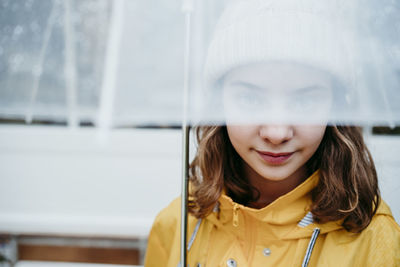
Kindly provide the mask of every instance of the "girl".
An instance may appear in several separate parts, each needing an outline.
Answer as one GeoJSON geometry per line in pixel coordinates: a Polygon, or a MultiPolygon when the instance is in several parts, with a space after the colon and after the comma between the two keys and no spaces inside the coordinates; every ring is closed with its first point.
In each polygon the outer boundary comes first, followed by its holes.
{"type": "MultiPolygon", "coordinates": [[[[196,127],[198,151],[190,167],[190,180],[188,266],[400,266],[400,228],[393,219],[389,208],[380,198],[375,166],[358,127],[329,123],[339,104],[342,109],[352,109],[356,103],[349,90],[352,78],[343,62],[349,59],[336,36],[331,38],[326,33],[339,25],[333,20],[324,20],[339,9],[331,3],[340,1],[289,0],[271,1],[250,0],[240,1],[224,13],[211,43],[206,64],[206,84],[208,89],[218,91],[226,125],[196,127]],[[283,42],[282,31],[293,40],[283,42]],[[309,36],[315,37],[319,45],[309,42],[309,36]],[[298,118],[302,118],[302,123],[294,123],[298,118]],[[267,124],[259,119],[266,118],[267,124]],[[286,118],[282,113],[291,115],[286,118]],[[318,3],[323,1],[326,7],[318,3]]],[[[180,242],[180,200],[176,199],[157,216],[149,237],[145,266],[178,266],[180,242]]]]}

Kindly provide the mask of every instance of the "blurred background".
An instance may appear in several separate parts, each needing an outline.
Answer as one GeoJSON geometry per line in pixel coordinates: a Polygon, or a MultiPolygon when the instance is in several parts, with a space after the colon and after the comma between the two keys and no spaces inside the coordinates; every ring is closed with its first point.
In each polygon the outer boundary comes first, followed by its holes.
{"type": "MultiPolygon", "coordinates": [[[[184,39],[184,16],[181,10],[182,2],[177,0],[0,0],[0,266],[93,266],[97,264],[122,265],[143,265],[147,236],[156,214],[180,193],[181,161],[181,133],[180,126],[182,102],[184,39]]],[[[364,133],[377,165],[383,199],[391,206],[395,219],[400,222],[400,180],[397,175],[400,171],[400,127],[364,126],[364,133]]],[[[194,39],[194,49],[203,52],[212,28],[226,1],[203,0],[200,12],[205,20],[194,39]]],[[[195,54],[194,61],[199,60],[205,56],[200,52],[195,54]]],[[[196,150],[193,141],[191,154],[196,150]]]]}

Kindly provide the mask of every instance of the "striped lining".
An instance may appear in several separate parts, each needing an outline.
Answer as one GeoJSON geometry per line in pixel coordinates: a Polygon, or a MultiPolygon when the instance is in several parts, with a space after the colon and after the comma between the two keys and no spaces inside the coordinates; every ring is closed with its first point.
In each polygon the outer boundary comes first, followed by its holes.
{"type": "Polygon", "coordinates": [[[217,202],[214,207],[213,210],[213,212],[219,212],[219,202],[217,202]]]}
{"type": "Polygon", "coordinates": [[[298,226],[302,227],[303,228],[313,223],[313,216],[311,212],[308,212],[298,224],[298,226]]]}

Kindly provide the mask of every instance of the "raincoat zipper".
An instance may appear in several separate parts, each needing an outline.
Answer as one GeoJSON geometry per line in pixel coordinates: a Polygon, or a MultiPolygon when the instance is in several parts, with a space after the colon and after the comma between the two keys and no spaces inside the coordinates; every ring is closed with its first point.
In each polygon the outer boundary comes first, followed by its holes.
{"type": "Polygon", "coordinates": [[[305,256],[303,260],[302,267],[306,267],[308,266],[312,251],[313,251],[316,240],[317,239],[320,232],[320,229],[318,228],[314,228],[312,235],[309,242],[305,256]]]}

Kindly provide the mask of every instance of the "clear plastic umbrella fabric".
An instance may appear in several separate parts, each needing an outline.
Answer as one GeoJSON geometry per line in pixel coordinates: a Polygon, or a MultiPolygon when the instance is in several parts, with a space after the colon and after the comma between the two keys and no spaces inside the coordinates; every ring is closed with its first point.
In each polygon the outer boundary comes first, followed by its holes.
{"type": "MultiPolygon", "coordinates": [[[[302,0],[254,0],[240,1],[209,0],[193,2],[192,8],[183,10],[191,16],[189,31],[190,48],[188,52],[189,62],[189,104],[188,119],[191,124],[260,123],[268,122],[289,123],[317,122],[363,124],[398,125],[400,120],[400,3],[393,0],[374,1],[370,0],[332,1],[302,0]]],[[[0,48],[1,116],[23,118],[27,120],[53,118],[76,123],[88,121],[99,123],[105,120],[114,126],[135,125],[180,125],[182,118],[182,97],[184,58],[185,18],[181,11],[182,2],[161,1],[154,5],[149,1],[63,1],[57,0],[17,2],[2,0],[1,33],[0,48]]]]}
{"type": "MultiPolygon", "coordinates": [[[[341,1],[291,0],[249,1],[227,1],[211,35],[206,37],[209,44],[204,52],[194,50],[194,54],[203,54],[204,58],[199,67],[198,77],[194,74],[194,91],[197,95],[192,95],[192,114],[195,121],[225,123],[289,123],[374,124],[393,125],[398,124],[400,119],[400,5],[398,1],[373,1],[363,0],[341,1]]],[[[209,24],[207,8],[201,9],[206,18],[200,19],[198,27],[204,32],[209,31],[204,29],[209,24]]]]}
{"type": "MultiPolygon", "coordinates": [[[[334,123],[398,125],[400,121],[400,7],[399,1],[345,0],[328,1],[306,0],[252,0],[242,1],[206,0],[202,1],[183,1],[191,7],[183,9],[190,16],[188,61],[187,70],[189,92],[188,119],[191,124],[260,123],[334,123]]],[[[2,117],[21,118],[27,121],[54,119],[74,124],[90,122],[112,126],[182,125],[182,90],[184,77],[185,21],[180,1],[70,1],[55,0],[18,2],[1,0],[0,79],[1,85],[0,112],[2,117]]]]}

